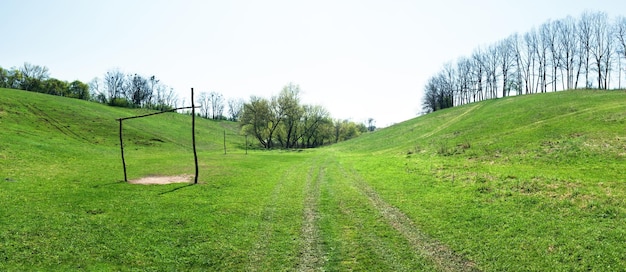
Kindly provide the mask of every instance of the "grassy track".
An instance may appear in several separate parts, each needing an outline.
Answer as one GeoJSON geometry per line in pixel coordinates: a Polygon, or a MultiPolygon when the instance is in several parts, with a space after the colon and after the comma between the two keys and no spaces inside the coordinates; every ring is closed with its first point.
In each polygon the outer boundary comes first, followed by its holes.
{"type": "MultiPolygon", "coordinates": [[[[626,94],[622,92],[573,91],[492,100],[426,115],[334,146],[301,152],[252,150],[245,156],[243,137],[234,123],[198,120],[200,184],[138,185],[123,183],[115,118],[140,114],[146,111],[113,108],[83,101],[3,89],[0,104],[0,248],[0,271],[71,270],[319,271],[461,271],[594,270],[613,271],[626,269],[626,179],[626,94]],[[223,131],[227,132],[228,155],[223,154],[223,131]]],[[[129,176],[193,174],[189,116],[166,114],[124,123],[129,176]]]]}

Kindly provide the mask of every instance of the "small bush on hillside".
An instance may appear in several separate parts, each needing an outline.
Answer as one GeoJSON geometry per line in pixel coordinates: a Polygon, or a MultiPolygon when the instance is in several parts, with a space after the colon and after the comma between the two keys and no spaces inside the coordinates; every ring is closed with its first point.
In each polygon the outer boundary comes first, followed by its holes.
{"type": "Polygon", "coordinates": [[[132,104],[126,99],[124,98],[115,98],[110,100],[108,104],[111,106],[122,107],[127,107],[127,108],[131,107],[132,104]]]}

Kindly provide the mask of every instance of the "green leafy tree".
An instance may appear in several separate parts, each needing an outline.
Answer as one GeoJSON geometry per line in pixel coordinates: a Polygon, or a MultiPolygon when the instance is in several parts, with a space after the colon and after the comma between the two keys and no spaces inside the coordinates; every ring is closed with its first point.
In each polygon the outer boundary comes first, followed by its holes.
{"type": "Polygon", "coordinates": [[[48,92],[44,89],[48,87],[43,82],[49,78],[49,72],[48,68],[44,66],[34,65],[29,63],[25,63],[20,69],[21,74],[22,72],[23,78],[21,88],[28,91],[33,91],[46,93],[48,92]]]}
{"type": "Polygon", "coordinates": [[[272,114],[270,105],[270,101],[264,98],[252,96],[249,103],[245,103],[242,116],[241,117],[240,123],[242,127],[242,131],[247,134],[253,135],[260,143],[265,148],[271,148],[271,138],[269,126],[272,114]]]}
{"type": "Polygon", "coordinates": [[[0,88],[8,88],[7,83],[8,85],[8,77],[9,75],[8,70],[4,69],[5,68],[0,67],[0,88]]]}
{"type": "Polygon", "coordinates": [[[90,100],[90,96],[89,87],[88,85],[78,80],[74,80],[76,81],[71,82],[68,87],[68,96],[71,97],[80,99],[85,100],[90,100]]]}
{"type": "Polygon", "coordinates": [[[7,74],[7,78],[6,87],[9,88],[17,89],[21,89],[24,81],[24,76],[20,70],[16,69],[10,69],[7,74]]]}
{"type": "Polygon", "coordinates": [[[38,87],[40,92],[41,92],[53,95],[62,96],[68,96],[68,83],[54,78],[50,78],[42,82],[39,83],[35,86],[40,86],[42,87],[38,87]]]}
{"type": "Polygon", "coordinates": [[[301,140],[301,146],[307,148],[320,146],[324,144],[324,142],[332,137],[332,122],[330,115],[327,110],[320,106],[303,105],[303,115],[301,121],[301,128],[299,137],[301,140]],[[327,133],[324,133],[325,129],[327,133]],[[331,129],[328,129],[329,126],[331,129]]]}
{"type": "Polygon", "coordinates": [[[299,94],[300,90],[299,86],[291,83],[284,87],[276,100],[278,104],[279,111],[281,114],[282,126],[278,137],[285,140],[280,142],[286,148],[294,148],[297,144],[298,138],[299,140],[298,130],[301,123],[301,119],[304,113],[304,110],[300,104],[299,94]]]}
{"type": "Polygon", "coordinates": [[[148,80],[140,75],[134,74],[133,76],[129,75],[127,81],[126,96],[127,100],[131,102],[134,107],[140,107],[149,104],[149,101],[152,95],[151,85],[150,87],[148,80]]]}

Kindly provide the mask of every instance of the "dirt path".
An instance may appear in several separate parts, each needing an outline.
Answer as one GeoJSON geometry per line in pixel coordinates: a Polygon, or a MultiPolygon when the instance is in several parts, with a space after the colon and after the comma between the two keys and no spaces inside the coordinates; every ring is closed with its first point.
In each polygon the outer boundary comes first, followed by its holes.
{"type": "Polygon", "coordinates": [[[320,195],[320,184],[324,179],[325,169],[321,166],[315,170],[317,163],[314,163],[311,167],[308,173],[304,189],[304,203],[303,220],[301,233],[303,244],[301,248],[299,265],[297,271],[318,271],[322,269],[324,264],[323,252],[321,244],[321,240],[319,232],[318,221],[319,217],[318,206],[320,195]]]}
{"type": "Polygon", "coordinates": [[[442,271],[480,271],[473,262],[456,253],[444,244],[430,237],[421,231],[409,217],[397,208],[386,202],[380,197],[376,191],[358,176],[355,172],[349,173],[343,172],[349,175],[353,175],[356,186],[362,193],[368,197],[370,202],[374,207],[382,216],[386,222],[403,236],[417,253],[429,259],[442,271]]]}

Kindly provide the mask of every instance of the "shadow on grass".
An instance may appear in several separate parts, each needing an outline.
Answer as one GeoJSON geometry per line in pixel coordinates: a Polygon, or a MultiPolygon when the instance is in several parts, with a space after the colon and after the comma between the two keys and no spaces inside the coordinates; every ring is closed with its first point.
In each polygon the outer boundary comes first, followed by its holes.
{"type": "Polygon", "coordinates": [[[92,186],[92,188],[97,188],[105,186],[109,186],[114,185],[126,183],[126,182],[122,180],[120,180],[113,182],[109,183],[99,184],[92,186]]]}
{"type": "Polygon", "coordinates": [[[186,184],[182,186],[174,188],[174,189],[163,192],[158,194],[158,195],[162,195],[170,193],[172,193],[181,189],[193,186],[194,185],[196,184],[193,183],[189,183],[191,184],[186,184]]]}

